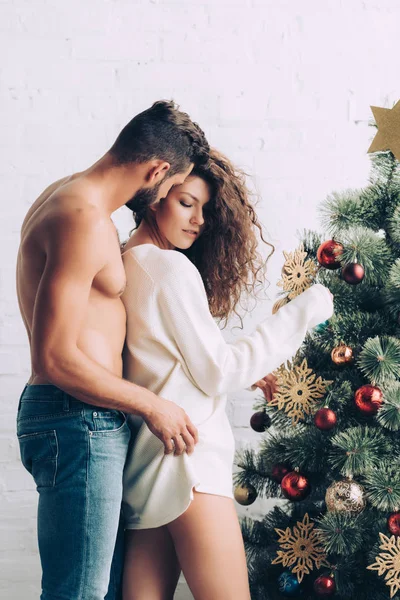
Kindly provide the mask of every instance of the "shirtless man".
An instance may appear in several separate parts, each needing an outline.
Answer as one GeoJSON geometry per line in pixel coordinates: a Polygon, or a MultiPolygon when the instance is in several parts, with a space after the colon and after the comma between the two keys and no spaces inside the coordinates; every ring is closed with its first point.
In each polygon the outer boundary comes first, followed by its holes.
{"type": "MultiPolygon", "coordinates": [[[[165,196],[173,185],[180,185],[196,164],[206,161],[209,147],[202,130],[171,102],[156,102],[152,107],[135,117],[122,131],[111,149],[89,169],[51,184],[33,204],[23,223],[17,266],[17,288],[19,304],[31,347],[32,375],[21,396],[18,411],[17,430],[23,464],[34,477],[39,494],[38,521],[38,541],[43,573],[41,600],[104,600],[109,584],[110,570],[118,527],[122,489],[122,475],[130,434],[124,412],[140,415],[155,435],[164,443],[166,452],[192,452],[197,441],[197,431],[184,411],[175,404],[123,379],[121,354],[125,337],[126,314],[120,297],[126,283],[117,233],[110,217],[114,211],[125,204],[133,209],[156,201],[165,196]]],[[[115,598],[116,591],[110,587],[108,598],[115,598]]]]}

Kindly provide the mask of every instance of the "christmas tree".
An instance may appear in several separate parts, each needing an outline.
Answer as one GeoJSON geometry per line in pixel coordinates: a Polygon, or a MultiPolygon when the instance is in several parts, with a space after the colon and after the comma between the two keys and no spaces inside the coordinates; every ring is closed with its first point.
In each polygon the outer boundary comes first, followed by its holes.
{"type": "MultiPolygon", "coordinates": [[[[281,283],[283,295],[274,306],[276,310],[316,281],[328,287],[334,295],[335,315],[311,331],[296,356],[276,371],[278,390],[271,399],[258,398],[250,425],[262,435],[259,449],[245,449],[236,456],[235,497],[241,504],[250,504],[258,497],[285,498],[259,522],[245,517],[242,522],[253,600],[274,600],[293,597],[308,599],[331,597],[341,600],[400,600],[400,189],[400,166],[397,152],[379,151],[371,155],[371,172],[369,184],[365,189],[331,194],[321,205],[324,239],[314,232],[303,232],[301,245],[294,253],[286,253],[281,283]]],[[[375,144],[371,151],[386,149],[375,144]]]]}

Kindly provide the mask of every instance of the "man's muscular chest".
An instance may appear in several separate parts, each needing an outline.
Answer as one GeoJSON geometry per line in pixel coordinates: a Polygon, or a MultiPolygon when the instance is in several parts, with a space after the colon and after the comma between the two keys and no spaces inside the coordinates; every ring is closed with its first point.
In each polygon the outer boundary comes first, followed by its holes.
{"type": "Polygon", "coordinates": [[[112,299],[120,297],[126,286],[126,277],[122,259],[118,234],[114,224],[110,218],[110,225],[108,231],[108,235],[101,240],[102,246],[102,252],[107,257],[107,261],[103,268],[99,271],[93,280],[92,288],[104,296],[112,299]]]}
{"type": "Polygon", "coordinates": [[[92,287],[103,295],[110,298],[116,298],[121,296],[126,286],[126,277],[121,257],[118,251],[118,254],[110,259],[110,260],[96,276],[93,281],[92,287]]]}

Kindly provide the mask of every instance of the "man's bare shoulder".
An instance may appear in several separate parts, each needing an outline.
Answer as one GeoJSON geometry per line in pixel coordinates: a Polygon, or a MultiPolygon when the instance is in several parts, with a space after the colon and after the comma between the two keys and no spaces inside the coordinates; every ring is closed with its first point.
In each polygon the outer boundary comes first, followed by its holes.
{"type": "Polygon", "coordinates": [[[106,231],[112,226],[112,222],[106,210],[102,205],[101,200],[100,193],[97,187],[89,184],[80,180],[73,180],[61,186],[52,193],[45,211],[43,218],[47,226],[51,226],[50,231],[58,234],[64,230],[91,233],[95,233],[102,230],[106,231]]]}
{"type": "Polygon", "coordinates": [[[70,179],[70,176],[66,176],[48,185],[35,201],[33,203],[26,214],[21,227],[21,235],[23,236],[27,228],[35,221],[35,217],[42,212],[46,204],[49,199],[57,189],[61,187],[64,183],[70,179]]]}
{"type": "Polygon", "coordinates": [[[49,239],[57,242],[68,237],[79,238],[84,238],[87,244],[91,243],[94,238],[102,239],[107,238],[114,231],[113,224],[108,214],[102,208],[71,194],[63,198],[61,202],[54,201],[54,205],[45,218],[43,224],[46,228],[49,234],[49,239]]]}
{"type": "Polygon", "coordinates": [[[102,203],[101,192],[98,187],[89,184],[78,177],[61,180],[61,185],[52,184],[48,189],[49,193],[42,203],[32,213],[30,218],[22,232],[21,247],[29,252],[34,248],[35,252],[51,257],[53,261],[79,260],[80,255],[89,261],[92,254],[96,254],[96,262],[105,263],[112,250],[119,253],[119,245],[114,224],[102,203]]]}
{"type": "Polygon", "coordinates": [[[67,198],[69,205],[57,207],[47,218],[44,224],[45,230],[42,246],[47,258],[49,267],[54,266],[57,270],[61,265],[64,270],[71,268],[75,274],[77,266],[82,276],[89,271],[93,274],[98,272],[109,263],[113,248],[115,252],[119,250],[112,222],[108,215],[98,207],[83,202],[71,195],[67,198]]]}
{"type": "Polygon", "coordinates": [[[99,193],[95,186],[86,184],[79,176],[79,174],[75,174],[58,180],[50,184],[40,195],[31,206],[26,216],[22,225],[21,232],[23,236],[26,230],[31,231],[41,227],[40,226],[51,221],[55,224],[64,216],[65,218],[72,217],[77,208],[93,205],[93,201],[99,193]]]}

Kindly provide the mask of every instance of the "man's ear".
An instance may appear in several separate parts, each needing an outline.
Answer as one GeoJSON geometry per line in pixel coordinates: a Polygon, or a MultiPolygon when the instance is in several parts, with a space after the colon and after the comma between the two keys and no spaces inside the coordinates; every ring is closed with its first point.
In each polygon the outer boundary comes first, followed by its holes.
{"type": "Polygon", "coordinates": [[[166,174],[169,170],[171,165],[168,162],[156,159],[149,162],[149,166],[146,175],[146,182],[152,185],[156,184],[163,180],[166,174]]]}

